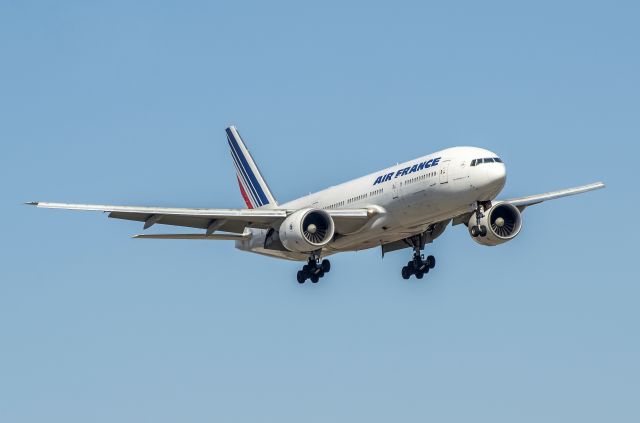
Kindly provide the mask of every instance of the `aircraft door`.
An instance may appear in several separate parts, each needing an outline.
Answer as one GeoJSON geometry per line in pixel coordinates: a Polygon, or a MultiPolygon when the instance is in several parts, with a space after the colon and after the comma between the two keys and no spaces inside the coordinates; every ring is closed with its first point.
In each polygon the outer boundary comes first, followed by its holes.
{"type": "Polygon", "coordinates": [[[446,160],[441,163],[441,166],[439,172],[439,178],[440,184],[443,184],[448,183],[449,179],[449,170],[450,160],[446,160]]]}
{"type": "Polygon", "coordinates": [[[401,182],[399,181],[394,181],[392,185],[392,198],[395,200],[400,198],[401,194],[401,185],[400,187],[401,182]]]}

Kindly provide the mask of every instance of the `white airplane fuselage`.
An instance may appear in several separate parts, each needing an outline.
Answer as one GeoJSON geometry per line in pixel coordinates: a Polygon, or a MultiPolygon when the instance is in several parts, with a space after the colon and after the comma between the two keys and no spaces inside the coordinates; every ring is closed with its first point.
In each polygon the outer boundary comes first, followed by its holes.
{"type": "MultiPolygon", "coordinates": [[[[404,239],[412,235],[424,232],[432,224],[443,222],[475,209],[477,202],[494,200],[504,187],[506,180],[506,167],[500,160],[471,166],[473,160],[498,157],[494,152],[474,147],[453,147],[411,160],[318,192],[297,199],[281,205],[282,208],[293,209],[311,208],[332,210],[344,208],[366,208],[376,215],[365,226],[355,226],[353,232],[345,234],[329,242],[322,250],[323,256],[345,251],[361,250],[380,246],[384,244],[404,239]]],[[[236,242],[236,249],[292,260],[307,260],[308,254],[263,248],[268,231],[260,229],[250,229],[252,236],[248,239],[236,242]]]]}
{"type": "Polygon", "coordinates": [[[449,225],[465,225],[472,241],[484,246],[496,246],[514,239],[522,228],[522,213],[525,208],[548,201],[605,188],[601,182],[537,194],[494,201],[506,184],[506,170],[503,162],[494,152],[474,147],[453,147],[417,158],[283,204],[279,204],[234,125],[224,129],[240,193],[247,208],[193,208],[65,203],[33,201],[26,204],[40,208],[105,212],[111,218],[142,222],[144,231],[157,224],[197,229],[205,232],[135,234],[134,239],[207,240],[233,240],[237,249],[272,257],[306,262],[295,276],[298,284],[309,280],[314,284],[331,271],[331,262],[324,257],[341,252],[381,247],[382,254],[407,248],[413,249],[412,259],[401,270],[402,279],[422,279],[436,264],[435,256],[422,254],[425,247],[441,235],[449,225]]]}

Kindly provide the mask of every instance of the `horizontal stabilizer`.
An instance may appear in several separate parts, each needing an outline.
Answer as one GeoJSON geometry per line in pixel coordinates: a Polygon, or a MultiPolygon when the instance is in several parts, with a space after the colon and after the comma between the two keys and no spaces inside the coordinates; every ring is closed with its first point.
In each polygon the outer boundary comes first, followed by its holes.
{"type": "Polygon", "coordinates": [[[219,233],[209,234],[140,234],[132,236],[132,238],[141,239],[170,239],[193,240],[245,240],[251,238],[251,234],[249,232],[241,234],[226,233],[224,234],[219,233]]]}

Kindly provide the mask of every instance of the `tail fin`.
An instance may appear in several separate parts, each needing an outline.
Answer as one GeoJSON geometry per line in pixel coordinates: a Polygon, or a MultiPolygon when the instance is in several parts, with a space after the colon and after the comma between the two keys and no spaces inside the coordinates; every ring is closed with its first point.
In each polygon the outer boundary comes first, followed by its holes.
{"type": "Polygon", "coordinates": [[[225,129],[231,153],[236,169],[238,182],[242,196],[248,208],[252,209],[261,207],[270,208],[277,207],[277,203],[261,173],[241,138],[237,130],[233,125],[225,129]]]}

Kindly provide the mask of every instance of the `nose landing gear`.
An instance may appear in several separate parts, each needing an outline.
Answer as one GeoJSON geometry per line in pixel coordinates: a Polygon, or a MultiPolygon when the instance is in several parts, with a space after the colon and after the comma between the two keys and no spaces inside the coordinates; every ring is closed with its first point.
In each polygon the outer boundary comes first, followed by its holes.
{"type": "Polygon", "coordinates": [[[423,234],[408,238],[413,247],[414,251],[412,260],[408,262],[408,264],[402,268],[401,274],[404,280],[408,280],[413,275],[415,275],[417,279],[422,279],[429,271],[435,267],[436,261],[434,256],[430,255],[425,258],[422,253],[425,244],[424,241],[425,238],[423,234]]]}
{"type": "Polygon", "coordinates": [[[475,215],[476,217],[476,225],[472,226],[470,230],[471,234],[474,238],[479,236],[484,237],[487,235],[487,227],[480,224],[481,220],[484,216],[484,211],[492,206],[490,202],[477,202],[476,205],[475,215]]]}
{"type": "Polygon", "coordinates": [[[297,272],[297,279],[298,283],[302,284],[308,279],[310,279],[312,283],[317,283],[324,275],[330,271],[331,267],[330,261],[327,259],[320,261],[320,257],[315,254],[312,254],[307,263],[303,266],[302,270],[297,272]]]}

